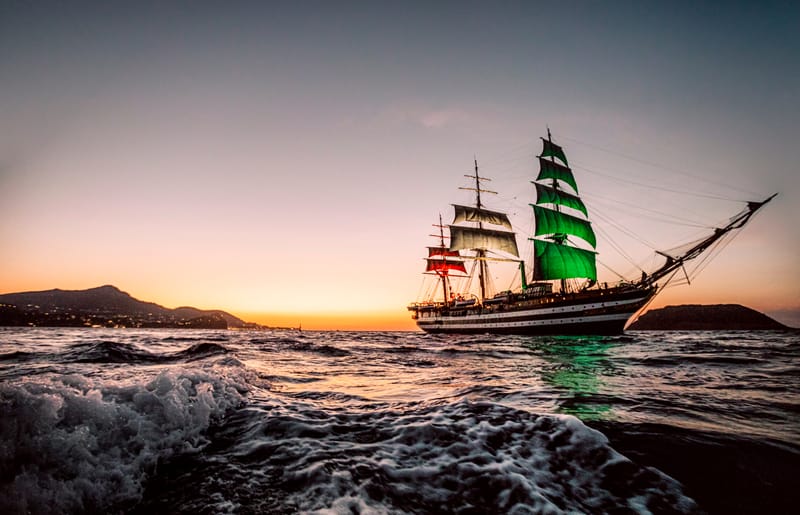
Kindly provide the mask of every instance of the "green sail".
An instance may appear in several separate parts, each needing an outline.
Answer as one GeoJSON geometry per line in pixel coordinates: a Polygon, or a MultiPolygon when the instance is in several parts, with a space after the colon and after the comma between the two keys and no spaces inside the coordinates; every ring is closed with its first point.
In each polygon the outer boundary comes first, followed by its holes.
{"type": "Polygon", "coordinates": [[[596,256],[594,252],[541,240],[534,240],[534,280],[550,280],[574,278],[585,278],[596,280],[596,256]]]}
{"type": "Polygon", "coordinates": [[[537,204],[555,204],[568,207],[580,211],[587,216],[587,210],[584,204],[580,198],[560,190],[555,189],[549,186],[534,183],[537,193],[537,204]]]}
{"type": "Polygon", "coordinates": [[[551,179],[555,179],[560,180],[570,185],[577,194],[578,191],[577,184],[573,175],[571,169],[558,163],[539,157],[540,171],[536,180],[551,179]]]}
{"type": "Polygon", "coordinates": [[[590,223],[585,220],[550,209],[542,207],[536,205],[532,205],[536,223],[536,230],[535,235],[567,234],[576,236],[581,238],[590,244],[593,248],[596,247],[596,238],[590,223]]]}
{"type": "Polygon", "coordinates": [[[560,146],[555,144],[548,140],[542,138],[543,144],[543,149],[540,157],[555,157],[559,159],[566,165],[568,164],[565,154],[563,150],[560,146]]]}

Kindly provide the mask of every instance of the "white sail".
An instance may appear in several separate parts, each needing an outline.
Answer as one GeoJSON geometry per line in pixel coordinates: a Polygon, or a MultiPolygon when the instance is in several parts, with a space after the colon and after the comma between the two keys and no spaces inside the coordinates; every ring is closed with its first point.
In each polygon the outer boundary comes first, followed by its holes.
{"type": "Polygon", "coordinates": [[[450,250],[478,249],[493,250],[499,250],[517,257],[519,256],[515,235],[513,232],[500,231],[494,230],[450,225],[450,250]]]}
{"type": "Polygon", "coordinates": [[[454,204],[455,213],[454,224],[462,222],[484,222],[505,227],[509,229],[513,228],[506,214],[505,213],[467,206],[457,205],[454,204]]]}

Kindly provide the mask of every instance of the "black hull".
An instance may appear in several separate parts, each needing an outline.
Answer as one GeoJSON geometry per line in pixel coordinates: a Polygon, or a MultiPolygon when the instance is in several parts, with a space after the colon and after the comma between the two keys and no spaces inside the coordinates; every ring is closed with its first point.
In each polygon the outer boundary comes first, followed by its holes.
{"type": "Polygon", "coordinates": [[[630,318],[655,295],[655,288],[630,287],[610,290],[600,290],[564,295],[555,294],[530,300],[521,299],[506,304],[468,309],[459,309],[452,307],[441,307],[427,311],[418,309],[416,313],[418,327],[427,332],[437,334],[507,334],[530,335],[610,335],[621,334],[630,318]]]}
{"type": "Polygon", "coordinates": [[[478,326],[473,328],[454,330],[442,327],[429,327],[421,328],[426,332],[433,334],[494,334],[517,335],[536,335],[540,336],[551,335],[618,335],[623,333],[627,320],[621,321],[596,322],[577,324],[563,324],[546,328],[542,327],[510,328],[486,328],[478,326]]]}

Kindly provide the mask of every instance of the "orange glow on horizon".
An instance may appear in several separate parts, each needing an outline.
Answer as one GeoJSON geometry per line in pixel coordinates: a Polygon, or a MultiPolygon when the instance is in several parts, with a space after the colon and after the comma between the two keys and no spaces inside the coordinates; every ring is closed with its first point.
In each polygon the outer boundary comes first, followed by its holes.
{"type": "Polygon", "coordinates": [[[268,327],[285,328],[293,328],[302,327],[302,329],[315,330],[370,331],[412,331],[417,330],[416,324],[411,318],[411,313],[399,309],[395,312],[359,312],[335,313],[231,313],[248,322],[254,322],[268,327]]]}
{"type": "MultiPolygon", "coordinates": [[[[112,281],[94,281],[91,285],[79,280],[52,282],[46,278],[35,282],[0,280],[0,293],[47,290],[57,288],[64,290],[81,290],[97,287],[103,284],[112,284],[139,300],[158,304],[168,308],[190,306],[206,310],[223,310],[236,316],[245,321],[275,328],[295,328],[299,326],[308,330],[373,331],[419,331],[405,305],[413,299],[401,298],[399,293],[384,299],[379,309],[369,310],[355,303],[339,306],[340,311],[324,311],[316,309],[315,305],[306,310],[297,309],[290,312],[272,312],[268,309],[240,307],[256,304],[249,298],[243,298],[239,304],[236,295],[224,298],[218,295],[210,296],[200,287],[163,291],[143,284],[132,288],[127,280],[117,284],[112,281]]],[[[800,306],[795,302],[787,302],[785,296],[775,297],[771,295],[780,285],[774,284],[758,289],[740,289],[725,287],[724,275],[712,269],[703,274],[689,285],[670,287],[660,292],[645,311],[660,308],[669,305],[694,304],[739,304],[767,314],[773,311],[783,311],[800,312],[800,306]]],[[[358,296],[351,295],[350,301],[358,296]]]]}

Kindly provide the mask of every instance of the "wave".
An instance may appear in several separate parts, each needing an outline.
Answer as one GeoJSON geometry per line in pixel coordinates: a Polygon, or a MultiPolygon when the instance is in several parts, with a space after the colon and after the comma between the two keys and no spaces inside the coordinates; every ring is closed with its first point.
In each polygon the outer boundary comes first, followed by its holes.
{"type": "Polygon", "coordinates": [[[383,350],[388,354],[392,354],[396,353],[400,354],[413,353],[428,350],[417,346],[400,345],[398,346],[387,347],[383,350]]]}
{"type": "Polygon", "coordinates": [[[215,343],[204,342],[202,343],[195,344],[184,350],[173,354],[170,358],[174,360],[185,360],[189,361],[206,358],[212,356],[222,355],[226,354],[230,351],[222,345],[215,343]]]}
{"type": "Polygon", "coordinates": [[[753,357],[707,353],[701,354],[684,354],[673,357],[656,358],[646,358],[641,360],[641,364],[648,366],[659,366],[663,365],[674,366],[679,364],[682,365],[686,363],[704,365],[757,365],[765,362],[762,358],[753,357]]]}
{"type": "Polygon", "coordinates": [[[0,354],[0,362],[20,362],[29,360],[37,358],[38,353],[29,352],[21,351],[14,351],[12,352],[0,354]]]}
{"type": "Polygon", "coordinates": [[[217,343],[204,342],[195,344],[183,350],[168,354],[158,354],[129,343],[109,341],[101,341],[93,343],[84,343],[72,345],[64,352],[52,357],[57,361],[65,363],[126,363],[153,364],[192,361],[214,356],[223,355],[230,352],[227,348],[217,343]]]}
{"type": "Polygon", "coordinates": [[[94,379],[76,375],[56,375],[0,384],[0,410],[4,414],[0,426],[0,513],[58,513],[122,511],[141,501],[145,480],[155,473],[159,463],[176,455],[199,452],[208,442],[204,432],[232,410],[243,405],[250,387],[242,369],[211,368],[202,369],[170,368],[150,377],[127,381],[94,379]]]}
{"type": "Polygon", "coordinates": [[[350,351],[327,344],[315,344],[311,342],[294,340],[294,341],[286,341],[286,349],[294,351],[311,353],[334,357],[341,357],[351,355],[350,351]]]}
{"type": "Polygon", "coordinates": [[[102,341],[94,343],[83,343],[70,346],[67,351],[58,356],[58,361],[69,363],[135,363],[158,362],[162,361],[161,357],[131,344],[121,342],[107,341],[102,341]]]}
{"type": "Polygon", "coordinates": [[[341,392],[331,392],[307,390],[302,392],[288,394],[291,398],[302,400],[309,400],[317,402],[321,402],[334,401],[338,404],[357,402],[368,402],[368,399],[361,396],[358,396],[341,392]]]}
{"type": "Polygon", "coordinates": [[[296,402],[262,409],[252,406],[242,411],[249,415],[223,429],[230,444],[213,455],[195,455],[190,468],[198,473],[187,479],[184,466],[165,472],[147,497],[143,511],[250,510],[269,513],[296,512],[333,513],[417,513],[440,512],[497,513],[609,513],[618,512],[691,513],[699,510],[693,500],[684,494],[677,482],[654,469],[639,466],[612,449],[604,435],[568,415],[538,415],[497,403],[462,400],[455,402],[407,403],[371,406],[361,410],[320,410],[316,403],[296,402]],[[188,479],[205,495],[201,499],[186,493],[182,485],[188,479]]]}

